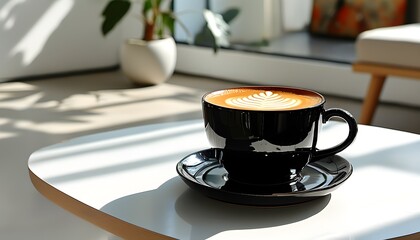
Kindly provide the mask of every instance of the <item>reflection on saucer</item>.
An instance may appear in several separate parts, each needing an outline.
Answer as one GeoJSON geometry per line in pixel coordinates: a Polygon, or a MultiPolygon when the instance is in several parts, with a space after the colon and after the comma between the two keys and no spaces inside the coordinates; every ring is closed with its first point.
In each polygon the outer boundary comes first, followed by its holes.
{"type": "Polygon", "coordinates": [[[220,163],[219,156],[223,156],[220,149],[207,149],[188,155],[177,164],[177,172],[187,185],[209,197],[219,200],[232,203],[248,205],[271,206],[295,204],[312,200],[329,194],[337,188],[350,177],[353,168],[350,163],[340,156],[334,155],[311,163],[302,170],[301,175],[298,181],[294,183],[273,185],[251,185],[237,182],[229,179],[228,173],[220,163]]]}

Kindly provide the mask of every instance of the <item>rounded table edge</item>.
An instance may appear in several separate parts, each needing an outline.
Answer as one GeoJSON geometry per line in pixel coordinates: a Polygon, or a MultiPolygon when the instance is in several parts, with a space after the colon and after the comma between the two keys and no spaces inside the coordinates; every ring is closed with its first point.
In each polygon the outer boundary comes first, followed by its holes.
{"type": "Polygon", "coordinates": [[[174,239],[174,238],[167,236],[145,229],[112,216],[98,210],[90,206],[67,195],[44,181],[40,178],[28,167],[29,175],[31,181],[36,190],[49,200],[64,209],[89,222],[117,236],[127,239],[138,239],[163,240],[174,239]]]}

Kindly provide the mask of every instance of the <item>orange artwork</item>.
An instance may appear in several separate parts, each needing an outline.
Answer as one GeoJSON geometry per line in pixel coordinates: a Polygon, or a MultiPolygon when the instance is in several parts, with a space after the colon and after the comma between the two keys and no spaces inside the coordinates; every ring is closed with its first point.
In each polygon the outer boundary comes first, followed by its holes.
{"type": "Polygon", "coordinates": [[[405,23],[407,4],[407,0],[313,0],[313,4],[310,28],[311,33],[338,37],[355,38],[360,33],[366,30],[382,27],[401,25],[405,23]]]}

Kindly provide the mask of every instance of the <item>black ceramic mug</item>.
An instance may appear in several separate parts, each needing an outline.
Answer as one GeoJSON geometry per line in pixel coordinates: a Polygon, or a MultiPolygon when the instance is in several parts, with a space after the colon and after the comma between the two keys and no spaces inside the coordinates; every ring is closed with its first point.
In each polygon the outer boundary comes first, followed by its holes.
{"type": "Polygon", "coordinates": [[[219,160],[226,170],[230,180],[248,184],[277,184],[290,183],[299,179],[299,173],[307,164],[342,151],[352,143],[358,131],[357,124],[351,114],[344,110],[335,108],[326,110],[324,108],[325,98],[320,94],[310,90],[276,86],[248,86],[219,90],[205,94],[202,99],[203,116],[205,125],[205,131],[210,144],[214,148],[219,151],[219,160]],[[316,148],[318,136],[322,124],[327,122],[332,117],[342,118],[349,125],[349,134],[344,141],[333,147],[321,150],[316,148]]]}

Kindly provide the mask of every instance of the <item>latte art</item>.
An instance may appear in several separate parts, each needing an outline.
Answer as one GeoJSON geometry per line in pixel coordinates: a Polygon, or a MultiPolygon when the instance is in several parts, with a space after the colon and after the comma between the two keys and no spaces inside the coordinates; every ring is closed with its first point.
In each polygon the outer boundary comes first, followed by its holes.
{"type": "Polygon", "coordinates": [[[257,93],[244,97],[232,97],[225,100],[226,104],[235,107],[243,108],[250,109],[248,108],[259,109],[271,110],[278,109],[287,109],[296,107],[300,105],[302,101],[299,99],[295,99],[287,97],[284,97],[278,93],[274,93],[270,91],[266,91],[257,93]]]}
{"type": "Polygon", "coordinates": [[[302,109],[315,106],[323,102],[323,97],[317,93],[307,90],[287,88],[283,87],[257,86],[251,87],[245,87],[233,88],[216,91],[206,94],[203,98],[204,101],[221,107],[255,111],[272,111],[293,110],[302,109]]]}

